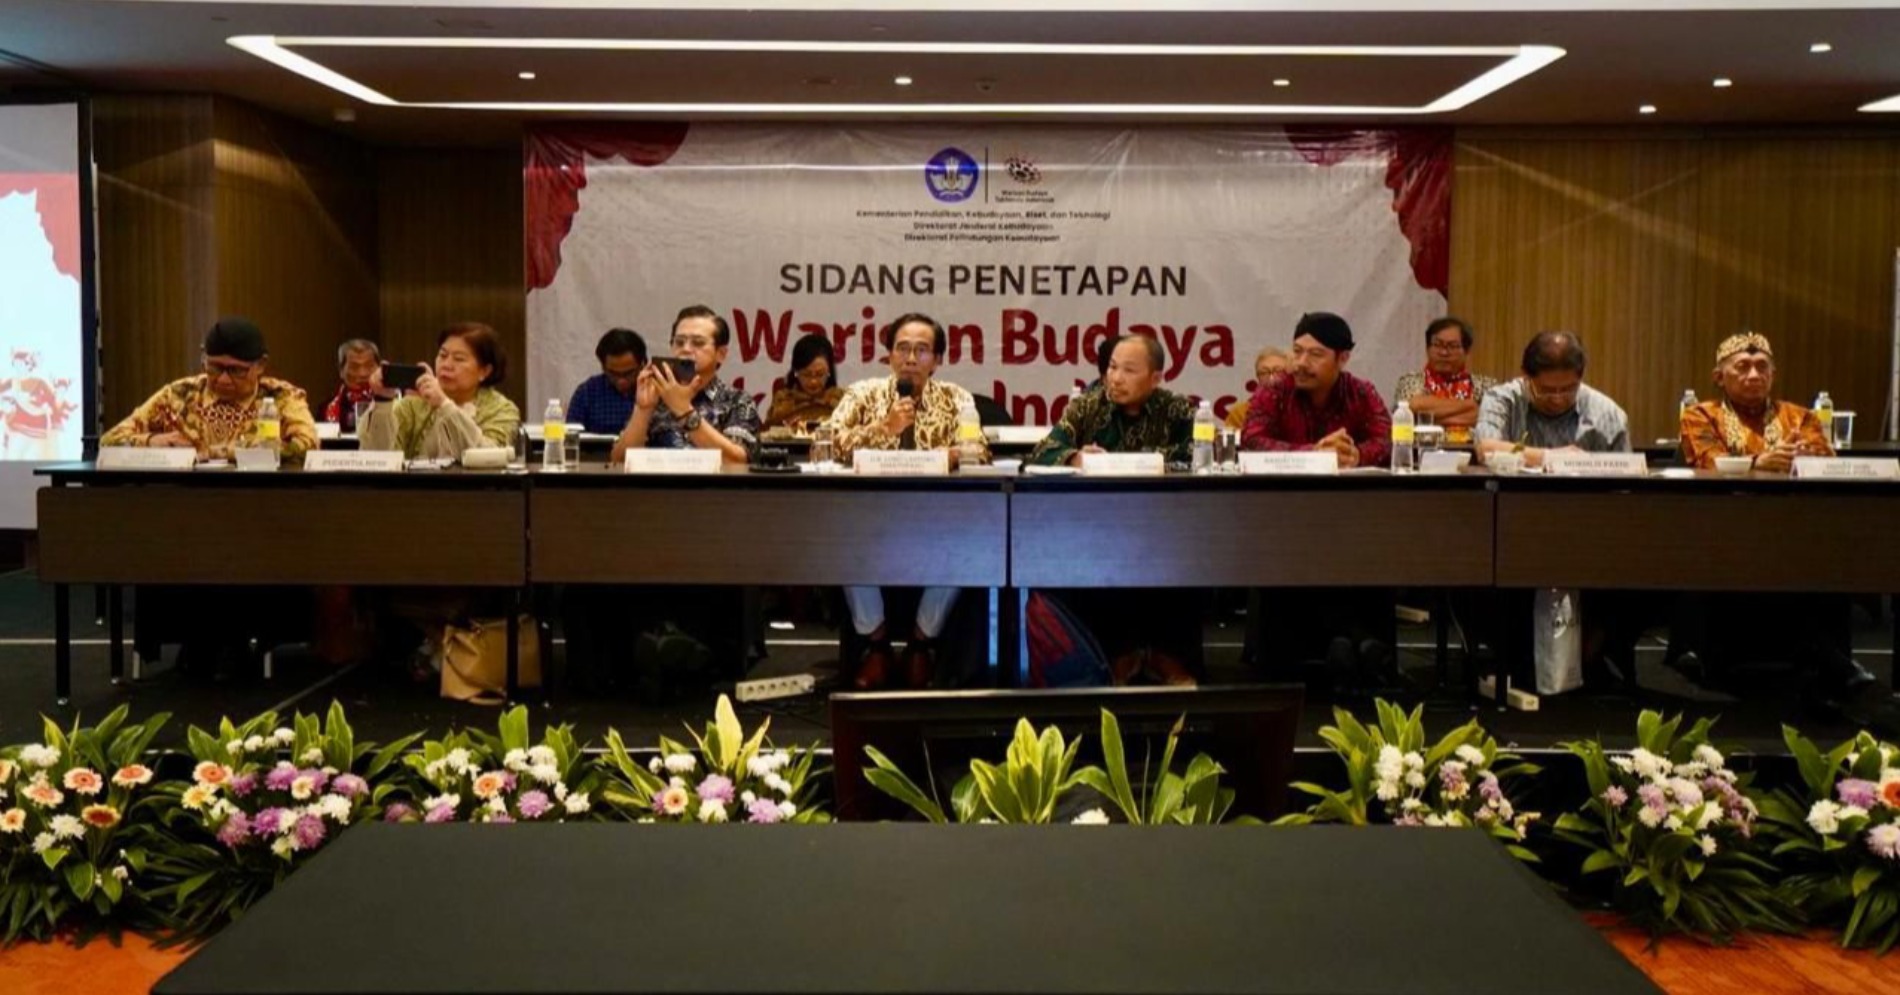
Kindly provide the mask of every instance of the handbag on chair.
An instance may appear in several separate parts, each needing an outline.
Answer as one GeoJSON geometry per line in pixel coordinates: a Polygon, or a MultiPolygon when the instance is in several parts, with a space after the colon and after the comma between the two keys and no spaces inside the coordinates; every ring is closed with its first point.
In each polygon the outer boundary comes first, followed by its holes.
{"type": "MultiPolygon", "coordinates": [[[[443,698],[483,705],[500,705],[506,702],[506,619],[470,619],[464,624],[454,623],[444,626],[441,649],[440,694],[443,698]]],[[[519,620],[518,683],[520,687],[537,687],[541,685],[540,644],[537,626],[532,616],[522,615],[519,620]]]]}

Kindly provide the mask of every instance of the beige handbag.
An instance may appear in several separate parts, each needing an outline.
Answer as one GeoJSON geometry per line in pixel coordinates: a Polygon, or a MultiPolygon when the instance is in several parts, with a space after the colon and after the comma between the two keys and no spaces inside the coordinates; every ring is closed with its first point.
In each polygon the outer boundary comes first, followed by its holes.
{"type": "MultiPolygon", "coordinates": [[[[473,619],[466,625],[451,624],[444,627],[439,692],[442,697],[475,704],[500,705],[506,701],[506,619],[473,619]]],[[[522,615],[519,621],[519,647],[518,680],[520,687],[538,687],[541,683],[538,629],[532,616],[522,615]]]]}

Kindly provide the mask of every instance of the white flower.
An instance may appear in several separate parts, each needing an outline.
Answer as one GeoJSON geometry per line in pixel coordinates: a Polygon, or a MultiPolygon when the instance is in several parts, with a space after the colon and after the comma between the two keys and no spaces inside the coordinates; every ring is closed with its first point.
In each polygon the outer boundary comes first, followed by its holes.
{"type": "Polygon", "coordinates": [[[1482,750],[1467,743],[1457,748],[1455,755],[1466,764],[1472,766],[1482,766],[1486,760],[1482,750]]]}
{"type": "Polygon", "coordinates": [[[551,766],[557,763],[557,755],[553,749],[545,745],[537,745],[530,748],[527,752],[529,764],[533,766],[551,766]]]}
{"type": "Polygon", "coordinates": [[[797,808],[790,800],[779,802],[779,809],[782,820],[788,820],[796,816],[798,812],[797,808]]]}
{"type": "Polygon", "coordinates": [[[1867,817],[1869,813],[1866,809],[1857,806],[1849,805],[1844,805],[1839,808],[1838,813],[1839,820],[1844,823],[1850,819],[1867,817]]]}
{"type": "Polygon", "coordinates": [[[307,764],[315,765],[323,763],[324,757],[323,750],[318,746],[312,746],[305,751],[302,755],[302,761],[307,764]]]}
{"type": "Polygon", "coordinates": [[[1404,769],[1403,756],[1397,747],[1388,744],[1382,746],[1375,762],[1375,773],[1381,779],[1395,781],[1401,777],[1404,769]]]}
{"type": "Polygon", "coordinates": [[[1715,855],[1718,849],[1717,841],[1711,836],[1706,833],[1698,837],[1697,841],[1704,856],[1711,856],[1715,855]]]}
{"type": "Polygon", "coordinates": [[[1655,781],[1662,780],[1671,772],[1671,766],[1667,760],[1639,747],[1631,752],[1630,759],[1637,774],[1649,780],[1655,781]]]}
{"type": "Polygon", "coordinates": [[[237,806],[225,798],[217,798],[212,801],[206,809],[207,821],[216,824],[221,824],[229,815],[237,810],[237,806]]]}
{"type": "Polygon", "coordinates": [[[750,806],[757,798],[754,792],[748,790],[740,794],[740,803],[745,806],[750,806]]]}
{"type": "Polygon", "coordinates": [[[54,845],[55,837],[51,832],[41,832],[34,837],[31,846],[32,851],[36,854],[42,854],[54,845]]]}
{"type": "Polygon", "coordinates": [[[113,866],[110,872],[114,878],[121,882],[127,881],[130,876],[130,871],[124,864],[113,866]]]}
{"type": "Polygon", "coordinates": [[[1664,821],[1664,827],[1670,831],[1678,831],[1682,829],[1685,824],[1680,816],[1672,814],[1667,817],[1664,821]]]}
{"type": "Polygon", "coordinates": [[[1683,778],[1676,778],[1667,782],[1667,790],[1675,800],[1678,806],[1685,810],[1691,809],[1703,803],[1704,797],[1701,788],[1693,782],[1683,778]]]}
{"type": "Polygon", "coordinates": [[[1411,813],[1428,808],[1423,801],[1417,798],[1409,797],[1402,801],[1400,807],[1401,813],[1411,813]]]}
{"type": "Polygon", "coordinates": [[[260,735],[253,735],[245,739],[243,746],[246,752],[256,752],[261,751],[270,745],[269,741],[260,735]]]}
{"type": "Polygon", "coordinates": [[[795,792],[793,786],[781,776],[776,773],[771,773],[762,780],[765,786],[784,795],[789,796],[795,792]]]}
{"type": "Polygon", "coordinates": [[[280,836],[272,842],[270,849],[275,856],[287,860],[291,858],[295,849],[295,842],[293,838],[287,835],[280,836]]]}
{"type": "Polygon", "coordinates": [[[1614,756],[1610,758],[1610,762],[1620,770],[1627,773],[1634,771],[1634,763],[1628,756],[1614,756]]]}
{"type": "Polygon", "coordinates": [[[723,804],[717,800],[709,799],[702,802],[697,817],[701,823],[722,823],[728,821],[728,814],[723,804]]]}
{"type": "Polygon", "coordinates": [[[505,799],[500,797],[495,797],[488,800],[486,807],[491,814],[504,815],[507,811],[507,805],[505,799]]]}
{"type": "Polygon", "coordinates": [[[1675,766],[1672,771],[1677,777],[1700,778],[1707,776],[1709,769],[1707,765],[1700,761],[1689,761],[1675,766]]]}
{"type": "Polygon", "coordinates": [[[651,773],[657,775],[665,769],[663,757],[656,755],[648,762],[648,768],[651,773]]]}
{"type": "Polygon", "coordinates": [[[439,780],[446,770],[445,760],[440,759],[427,763],[424,768],[424,773],[425,777],[432,781],[439,780]]]}
{"type": "Polygon", "coordinates": [[[351,814],[352,806],[351,800],[340,795],[331,794],[323,797],[314,807],[320,815],[331,819],[340,825],[347,825],[351,814]]]}
{"type": "Polygon", "coordinates": [[[1106,812],[1101,808],[1097,807],[1084,812],[1072,819],[1072,824],[1081,825],[1104,825],[1109,824],[1110,820],[1106,812]]]}
{"type": "Polygon", "coordinates": [[[1696,747],[1693,753],[1695,759],[1706,765],[1711,770],[1724,768],[1725,764],[1725,758],[1718,750],[1707,744],[1703,744],[1696,747]]]}
{"type": "Polygon", "coordinates": [[[768,755],[755,755],[747,760],[747,773],[754,778],[761,778],[773,772],[777,769],[768,755]]]}
{"type": "Polygon", "coordinates": [[[553,793],[555,800],[564,802],[568,796],[569,788],[563,783],[558,783],[554,786],[553,793]]]}
{"type": "Polygon", "coordinates": [[[226,749],[228,754],[233,757],[238,757],[242,755],[244,751],[244,741],[240,739],[233,739],[226,744],[226,749]]]}
{"type": "Polygon", "coordinates": [[[202,810],[215,796],[215,789],[201,783],[195,784],[184,792],[181,798],[181,803],[185,808],[193,810],[202,810]]]}
{"type": "Polygon", "coordinates": [[[687,787],[686,781],[682,777],[675,776],[668,779],[668,787],[676,787],[683,788],[687,787]]]}
{"type": "Polygon", "coordinates": [[[61,814],[53,817],[49,822],[49,828],[56,838],[78,839],[84,835],[84,825],[78,817],[68,814],[61,814]]]}
{"type": "Polygon", "coordinates": [[[1390,802],[1397,799],[1401,793],[1397,780],[1380,780],[1376,786],[1376,795],[1379,800],[1385,802],[1390,802]]]}
{"type": "Polygon", "coordinates": [[[1423,772],[1419,770],[1411,770],[1406,773],[1404,780],[1407,786],[1413,789],[1423,789],[1426,784],[1426,778],[1423,772]]]}
{"type": "Polygon", "coordinates": [[[1448,826],[1450,824],[1445,817],[1435,814],[1431,814],[1424,817],[1423,824],[1427,827],[1439,828],[1448,826]]]}
{"type": "Polygon", "coordinates": [[[315,792],[315,781],[311,776],[301,775],[293,780],[290,790],[292,798],[299,801],[309,800],[315,792]]]}
{"type": "Polygon", "coordinates": [[[519,773],[528,767],[527,751],[517,748],[507,751],[503,759],[503,767],[510,771],[519,773]]]}
{"type": "Polygon", "coordinates": [[[790,752],[786,750],[775,750],[771,755],[774,763],[777,768],[781,769],[790,764],[792,760],[790,752]]]}
{"type": "Polygon", "coordinates": [[[669,772],[676,774],[683,774],[693,772],[697,765],[696,757],[688,753],[669,754],[664,761],[664,765],[669,772]]]}
{"type": "Polygon", "coordinates": [[[463,773],[473,768],[468,750],[459,747],[449,751],[442,760],[447,768],[457,773],[463,773]]]}
{"type": "Polygon", "coordinates": [[[1722,822],[1723,812],[1721,806],[1710,802],[1703,807],[1695,825],[1698,830],[1705,830],[1722,822]]]}
{"type": "Polygon", "coordinates": [[[534,764],[528,770],[528,775],[541,784],[552,784],[560,780],[559,770],[551,764],[534,764]]]}
{"type": "Polygon", "coordinates": [[[275,744],[282,747],[287,747],[294,744],[296,734],[290,727],[279,727],[273,732],[271,737],[275,744]]]}
{"type": "Polygon", "coordinates": [[[422,808],[425,813],[445,805],[451,808],[458,809],[462,799],[460,795],[455,793],[446,793],[441,795],[425,799],[422,804],[422,808]]]}
{"type": "Polygon", "coordinates": [[[38,744],[32,744],[22,748],[19,755],[20,762],[26,766],[44,768],[49,767],[58,762],[60,754],[56,748],[38,744]]]}
{"type": "Polygon", "coordinates": [[[1646,827],[1654,828],[1662,822],[1661,810],[1648,806],[1642,806],[1637,813],[1638,820],[1646,827]]]}
{"type": "Polygon", "coordinates": [[[563,802],[565,810],[568,814],[580,815],[586,813],[590,807],[589,795],[585,792],[579,792],[569,795],[563,802]]]}

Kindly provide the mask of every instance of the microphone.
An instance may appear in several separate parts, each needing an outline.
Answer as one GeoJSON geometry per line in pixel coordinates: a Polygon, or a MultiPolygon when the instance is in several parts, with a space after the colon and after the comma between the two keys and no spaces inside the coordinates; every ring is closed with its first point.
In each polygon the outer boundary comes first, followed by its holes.
{"type": "MultiPolygon", "coordinates": [[[[897,381],[896,386],[897,393],[900,399],[913,398],[916,393],[916,385],[909,379],[900,377],[897,381]]],[[[916,450],[915,427],[914,423],[906,427],[901,434],[899,448],[905,450],[916,450]]]]}

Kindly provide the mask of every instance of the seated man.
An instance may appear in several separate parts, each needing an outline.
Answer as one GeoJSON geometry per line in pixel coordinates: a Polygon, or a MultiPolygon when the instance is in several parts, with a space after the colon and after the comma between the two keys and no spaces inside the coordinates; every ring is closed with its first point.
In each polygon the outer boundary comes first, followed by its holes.
{"type": "Polygon", "coordinates": [[[674,357],[693,360],[696,374],[689,382],[680,382],[669,365],[651,364],[642,372],[636,388],[634,410],[613,448],[610,462],[620,465],[628,448],[709,448],[719,450],[726,463],[745,464],[757,446],[761,419],[750,396],[722,382],[716,374],[729,355],[730,330],[726,320],[704,305],[692,305],[680,311],[673,325],[670,342],[674,357]]]}
{"type": "MultiPolygon", "coordinates": [[[[880,339],[889,351],[890,376],[859,382],[848,388],[829,421],[839,460],[849,461],[857,451],[869,449],[947,449],[953,468],[959,460],[957,431],[959,410],[974,401],[966,389],[933,377],[948,344],[945,329],[929,316],[913,313],[899,317],[884,328],[880,339]]],[[[883,595],[878,587],[848,587],[844,590],[855,630],[867,643],[854,679],[858,689],[882,687],[895,660],[886,628],[883,595]]],[[[911,687],[926,687],[935,669],[933,641],[939,636],[959,593],[957,588],[928,588],[922,593],[912,638],[906,643],[904,676],[911,687]]],[[[978,439],[984,459],[988,458],[987,442],[978,439]]]]}
{"type": "Polygon", "coordinates": [[[1729,337],[1717,349],[1714,381],[1721,396],[1682,412],[1680,430],[1684,462],[1699,469],[1713,469],[1718,456],[1753,456],[1753,469],[1760,472],[1791,473],[1796,455],[1831,456],[1835,454],[1824,428],[1812,412],[1794,403],[1772,398],[1775,370],[1771,345],[1765,336],[1750,332],[1729,337]]]}
{"type": "Polygon", "coordinates": [[[1571,332],[1556,331],[1538,333],[1525,348],[1521,361],[1522,376],[1485,392],[1475,432],[1480,454],[1522,448],[1527,466],[1542,466],[1546,452],[1555,449],[1590,452],[1631,452],[1626,413],[1613,400],[1583,383],[1587,359],[1581,340],[1571,332]]]}
{"type": "Polygon", "coordinates": [[[200,459],[229,459],[235,449],[253,446],[258,442],[258,414],[265,399],[274,403],[279,420],[282,457],[287,461],[301,460],[303,454],[317,446],[316,428],[303,390],[285,381],[265,376],[268,360],[263,333],[244,318],[228,317],[215,324],[204,340],[202,355],[203,373],[168,383],[100,439],[101,446],[154,446],[195,448],[200,459]]]}
{"type": "MultiPolygon", "coordinates": [[[[1028,461],[1042,465],[1079,465],[1085,452],[1159,452],[1167,462],[1190,462],[1195,403],[1160,387],[1166,359],[1159,341],[1151,337],[1125,335],[1115,341],[1103,391],[1086,393],[1067,406],[1060,423],[1035,448],[1028,461]]],[[[1198,661],[1200,645],[1199,620],[1192,589],[1065,590],[1058,595],[1088,625],[1102,645],[1117,683],[1126,683],[1139,671],[1169,685],[1194,686],[1197,682],[1186,663],[1198,661]]]]}
{"type": "Polygon", "coordinates": [[[357,429],[357,405],[372,405],[378,398],[371,381],[381,364],[379,347],[375,343],[366,339],[357,338],[346,341],[337,349],[337,362],[341,382],[336,392],[323,409],[322,421],[338,424],[341,432],[354,433],[357,429]]]}
{"type": "Polygon", "coordinates": [[[1340,316],[1320,311],[1303,315],[1295,329],[1289,372],[1271,376],[1251,397],[1241,444],[1247,450],[1333,450],[1341,468],[1389,464],[1391,424],[1387,407],[1373,384],[1346,372],[1354,342],[1349,324],[1340,316]]]}
{"type": "Polygon", "coordinates": [[[1469,326],[1460,319],[1448,316],[1433,320],[1426,329],[1427,363],[1423,370],[1402,375],[1394,391],[1394,402],[1407,401],[1415,414],[1429,417],[1432,423],[1445,427],[1447,442],[1460,443],[1469,441],[1470,431],[1477,421],[1480,403],[1485,393],[1496,386],[1496,380],[1469,372],[1468,359],[1473,339],[1469,326]]]}
{"type": "MultiPolygon", "coordinates": [[[[1275,374],[1283,372],[1289,367],[1286,354],[1276,347],[1266,347],[1256,357],[1254,363],[1255,378],[1247,387],[1255,391],[1275,374]]],[[[1228,408],[1225,423],[1227,427],[1239,432],[1244,428],[1250,401],[1244,397],[1228,408]]]]}
{"type": "Polygon", "coordinates": [[[595,353],[602,371],[579,384],[572,394],[566,414],[567,423],[583,425],[583,431],[598,434],[619,434],[634,416],[636,382],[649,361],[646,343],[638,333],[626,328],[614,328],[605,333],[598,342],[595,353]]]}

